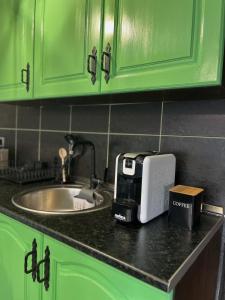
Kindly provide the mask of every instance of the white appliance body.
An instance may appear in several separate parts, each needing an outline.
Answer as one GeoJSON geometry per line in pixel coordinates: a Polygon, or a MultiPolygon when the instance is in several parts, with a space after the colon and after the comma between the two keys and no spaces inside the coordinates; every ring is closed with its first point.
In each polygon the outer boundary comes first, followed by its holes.
{"type": "Polygon", "coordinates": [[[128,153],[126,154],[119,154],[116,159],[115,174],[115,178],[114,201],[117,201],[119,193],[118,189],[123,189],[123,187],[119,186],[118,179],[118,173],[122,176],[132,179],[140,173],[141,186],[140,193],[137,199],[132,199],[138,203],[137,218],[141,223],[145,223],[155,218],[169,209],[169,189],[174,185],[175,179],[176,157],[172,154],[157,154],[153,155],[145,153],[128,153]],[[130,159],[130,165],[126,169],[126,160],[130,159]],[[140,162],[140,157],[143,159],[140,162]],[[140,167],[142,171],[140,172],[140,167]]]}
{"type": "Polygon", "coordinates": [[[145,223],[153,219],[168,210],[169,206],[169,189],[174,186],[175,178],[175,172],[176,160],[174,154],[162,154],[164,155],[145,156],[143,164],[142,178],[141,197],[141,202],[138,208],[138,219],[141,223],[145,223]]]}

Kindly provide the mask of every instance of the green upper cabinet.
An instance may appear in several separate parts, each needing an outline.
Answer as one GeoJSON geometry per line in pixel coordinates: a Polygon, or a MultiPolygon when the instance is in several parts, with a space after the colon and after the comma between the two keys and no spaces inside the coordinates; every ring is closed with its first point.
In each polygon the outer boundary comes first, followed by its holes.
{"type": "Polygon", "coordinates": [[[172,0],[168,1],[162,0],[105,0],[105,8],[103,49],[106,53],[104,57],[104,68],[107,67],[108,59],[106,47],[109,43],[111,48],[110,78],[107,84],[104,78],[105,74],[102,75],[102,80],[101,91],[106,92],[132,91],[196,86],[217,85],[221,83],[222,64],[224,14],[224,0],[172,0]]]}
{"type": "Polygon", "coordinates": [[[50,262],[51,260],[49,289],[46,291],[43,285],[43,296],[42,300],[108,300],[173,300],[173,293],[167,293],[142,282],[103,263],[85,254],[46,236],[44,238],[44,248],[49,248],[50,252],[50,262]]]}
{"type": "MultiPolygon", "coordinates": [[[[32,275],[24,273],[24,267],[25,257],[32,249],[32,243],[34,239],[36,239],[37,245],[37,260],[42,256],[42,243],[43,235],[40,233],[12,219],[0,214],[0,300],[41,300],[41,285],[36,282],[33,282],[32,275]]],[[[28,262],[27,269],[31,269],[31,254],[26,262],[28,262]]]]}
{"type": "Polygon", "coordinates": [[[90,94],[94,94],[100,92],[100,68],[95,65],[99,63],[101,51],[101,42],[102,0],[38,0],[36,6],[35,41],[35,97],[39,98],[42,97],[64,96],[90,94]],[[96,82],[94,77],[96,71],[96,82]]]}
{"type": "Polygon", "coordinates": [[[35,98],[43,98],[111,93],[166,89],[221,85],[224,44],[224,0],[64,0],[1,0],[0,17],[0,100],[11,100],[35,98]]]}
{"type": "Polygon", "coordinates": [[[33,0],[1,0],[0,9],[0,100],[28,99],[32,97],[33,87],[33,27],[34,23],[35,1],[33,0]],[[21,80],[21,75],[23,75],[23,84],[21,80]],[[27,68],[27,64],[29,64],[28,71],[27,68]]]}

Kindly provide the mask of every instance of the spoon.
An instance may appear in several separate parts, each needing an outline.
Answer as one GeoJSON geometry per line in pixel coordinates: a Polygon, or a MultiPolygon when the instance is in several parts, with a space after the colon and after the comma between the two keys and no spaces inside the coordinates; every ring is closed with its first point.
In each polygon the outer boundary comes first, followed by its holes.
{"type": "Polygon", "coordinates": [[[65,166],[64,168],[65,163],[65,159],[67,156],[67,152],[65,148],[60,148],[59,151],[59,157],[61,158],[62,170],[62,180],[64,184],[66,181],[65,166]]]}

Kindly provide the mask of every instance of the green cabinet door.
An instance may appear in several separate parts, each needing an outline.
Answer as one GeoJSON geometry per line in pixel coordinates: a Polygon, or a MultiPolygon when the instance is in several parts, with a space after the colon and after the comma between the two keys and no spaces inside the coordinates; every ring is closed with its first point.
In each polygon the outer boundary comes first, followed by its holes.
{"type": "MultiPolygon", "coordinates": [[[[0,300],[41,300],[41,285],[36,282],[33,282],[31,274],[27,275],[24,272],[24,259],[26,254],[32,250],[32,242],[35,237],[38,247],[38,260],[42,255],[42,234],[35,231],[28,227],[5,216],[0,213],[0,300]]],[[[28,260],[28,268],[31,268],[31,257],[28,260]]]]}
{"type": "Polygon", "coordinates": [[[33,81],[32,73],[33,71],[33,37],[35,0],[1,0],[0,7],[0,82],[0,101],[8,100],[25,99],[32,97],[33,87],[32,89],[33,81]],[[30,66],[29,83],[29,90],[25,89],[28,87],[26,83],[28,79],[27,64],[30,66]],[[23,77],[24,84],[21,81],[21,72],[24,68],[23,77]]]}
{"type": "MultiPolygon", "coordinates": [[[[111,63],[110,78],[108,84],[104,79],[104,74],[103,72],[101,90],[106,92],[132,91],[156,89],[198,86],[215,85],[220,83],[221,79],[222,56],[224,43],[223,37],[224,25],[224,0],[172,0],[168,1],[162,0],[105,0],[105,7],[103,49],[104,51],[109,43],[111,47],[111,63]]],[[[105,55],[105,65],[109,61],[105,55]]]]}
{"type": "Polygon", "coordinates": [[[99,92],[100,86],[100,68],[96,66],[96,82],[91,80],[92,76],[87,69],[89,54],[89,64],[90,72],[95,72],[95,60],[98,65],[101,52],[101,42],[102,4],[103,0],[38,0],[36,6],[35,41],[35,98],[47,97],[92,94],[99,92]],[[96,48],[97,54],[95,52],[94,48],[96,48]]]}
{"type": "Polygon", "coordinates": [[[68,246],[50,238],[45,236],[44,239],[44,248],[49,247],[50,251],[50,286],[48,292],[43,288],[43,300],[110,300],[172,300],[172,293],[166,293],[142,282],[118,270],[68,246]]]}

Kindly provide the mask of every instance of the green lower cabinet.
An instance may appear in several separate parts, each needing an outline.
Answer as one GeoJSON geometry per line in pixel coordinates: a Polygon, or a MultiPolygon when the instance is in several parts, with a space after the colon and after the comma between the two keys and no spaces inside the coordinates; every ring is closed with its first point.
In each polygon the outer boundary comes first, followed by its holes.
{"type": "MultiPolygon", "coordinates": [[[[38,246],[37,251],[37,256],[41,258],[43,235],[40,233],[12,219],[0,214],[0,300],[41,300],[41,285],[33,281],[31,274],[25,274],[24,269],[24,261],[25,257],[32,249],[32,242],[35,237],[38,246]]],[[[28,258],[28,269],[31,269],[31,257],[28,258]]]]}
{"type": "Polygon", "coordinates": [[[43,286],[43,300],[110,300],[172,300],[173,296],[172,293],[166,293],[128,275],[100,261],[72,248],[53,239],[45,236],[44,239],[44,248],[49,247],[50,253],[50,286],[47,292],[43,286]]]}
{"type": "Polygon", "coordinates": [[[5,300],[100,300],[173,300],[173,292],[169,293],[164,292],[126,274],[98,260],[72,248],[33,229],[0,213],[0,299],[5,300]],[[48,288],[46,288],[45,282],[39,283],[37,279],[37,268],[35,268],[35,280],[32,279],[32,274],[25,274],[24,267],[25,257],[29,254],[27,261],[27,270],[31,269],[32,265],[32,243],[35,238],[37,245],[37,261],[39,268],[39,281],[48,277],[47,284],[48,288]],[[50,265],[49,272],[46,272],[47,268],[46,262],[46,249],[50,250],[50,265]]]}
{"type": "Polygon", "coordinates": [[[190,87],[216,85],[221,83],[223,53],[224,43],[224,0],[172,0],[168,1],[162,0],[105,0],[103,48],[105,50],[109,42],[111,49],[111,59],[110,78],[108,82],[105,81],[105,74],[102,74],[101,91],[105,93],[125,91],[154,90],[169,88],[190,87]]]}

